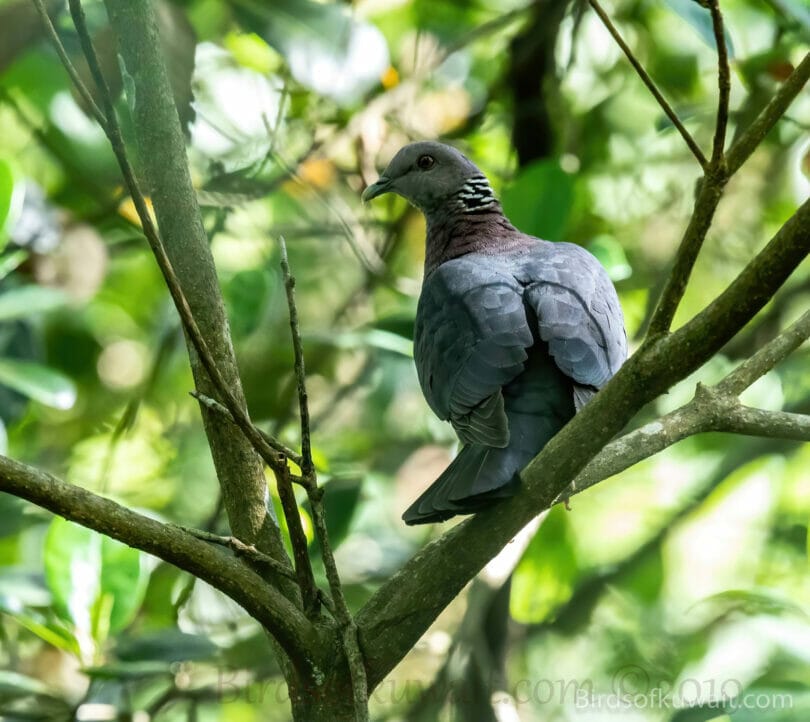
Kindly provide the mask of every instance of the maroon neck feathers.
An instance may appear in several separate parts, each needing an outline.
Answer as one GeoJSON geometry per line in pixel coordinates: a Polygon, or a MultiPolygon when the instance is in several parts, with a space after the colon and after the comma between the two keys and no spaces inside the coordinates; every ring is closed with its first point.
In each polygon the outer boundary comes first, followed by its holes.
{"type": "Polygon", "coordinates": [[[530,246],[538,241],[517,230],[506,218],[485,177],[481,174],[471,177],[457,193],[439,208],[426,213],[427,229],[425,268],[425,278],[443,262],[470,253],[499,254],[530,246]]]}

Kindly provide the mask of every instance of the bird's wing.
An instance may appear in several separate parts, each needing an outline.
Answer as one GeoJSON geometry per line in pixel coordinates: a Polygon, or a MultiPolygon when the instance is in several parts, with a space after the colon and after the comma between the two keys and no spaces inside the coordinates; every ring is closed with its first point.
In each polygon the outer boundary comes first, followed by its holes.
{"type": "Polygon", "coordinates": [[[541,253],[533,254],[523,263],[519,278],[526,285],[525,300],[536,314],[540,337],[548,344],[549,351],[559,368],[575,382],[574,395],[578,409],[619,370],[627,355],[627,343],[622,311],[613,285],[600,263],[589,253],[579,246],[566,243],[556,243],[541,253]]]}
{"type": "Polygon", "coordinates": [[[418,306],[414,342],[414,355],[420,383],[427,401],[438,417],[450,421],[463,443],[473,443],[505,448],[509,441],[509,431],[501,389],[522,371],[533,339],[521,296],[522,288],[513,275],[493,264],[468,256],[449,261],[439,266],[425,281],[418,306]]]}

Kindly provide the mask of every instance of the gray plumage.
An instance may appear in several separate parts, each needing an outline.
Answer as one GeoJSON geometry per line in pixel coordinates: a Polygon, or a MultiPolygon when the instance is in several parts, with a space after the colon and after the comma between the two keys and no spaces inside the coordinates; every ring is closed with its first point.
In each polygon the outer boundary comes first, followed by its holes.
{"type": "Polygon", "coordinates": [[[439,418],[450,421],[464,447],[452,463],[402,516],[408,524],[436,522],[460,513],[472,513],[517,490],[519,472],[617,370],[626,358],[626,337],[621,309],[613,286],[599,262],[581,247],[566,243],[551,243],[520,232],[508,222],[484,175],[461,153],[438,142],[419,142],[402,148],[376,183],[365,190],[364,201],[390,191],[400,194],[424,212],[427,222],[425,274],[416,317],[414,354],[419,380],[427,402],[439,418]]]}

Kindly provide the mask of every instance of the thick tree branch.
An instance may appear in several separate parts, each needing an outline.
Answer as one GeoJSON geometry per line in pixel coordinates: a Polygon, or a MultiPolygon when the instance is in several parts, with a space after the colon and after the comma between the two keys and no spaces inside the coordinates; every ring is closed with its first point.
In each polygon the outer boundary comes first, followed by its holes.
{"type": "Polygon", "coordinates": [[[641,407],[703,364],[761,309],[810,250],[810,200],[803,205],[729,287],[700,314],[671,335],[646,343],[599,393],[547,445],[522,473],[524,487],[518,495],[457,525],[439,539],[424,548],[374,594],[357,616],[367,667],[370,688],[377,684],[410,648],[438,614],[463,587],[534,515],[547,508],[589,461],[622,428],[641,407]]]}
{"type": "MultiPolygon", "coordinates": [[[[158,214],[174,223],[170,234],[183,244],[177,248],[178,255],[186,254],[198,262],[186,270],[186,284],[197,292],[194,299],[206,330],[206,336],[198,325],[152,218],[128,157],[113,104],[87,29],[79,0],[70,0],[70,8],[91,72],[99,90],[104,106],[102,126],[110,141],[141,220],[142,226],[172,295],[191,343],[190,354],[196,382],[203,390],[209,385],[209,376],[233,403],[234,414],[238,416],[244,402],[232,394],[231,387],[242,393],[222,301],[210,252],[192,190],[192,203],[186,198],[174,198],[172,192],[185,180],[190,190],[184,144],[158,45],[156,26],[148,4],[145,11],[153,23],[142,51],[149,62],[148,73],[156,73],[148,80],[168,94],[156,100],[157,116],[147,115],[137,127],[142,134],[149,132],[148,123],[161,123],[157,134],[162,140],[156,147],[165,151],[160,162],[152,165],[152,182],[158,195],[163,191],[169,191],[162,200],[154,199],[158,214]],[[177,225],[178,215],[181,219],[188,219],[192,231],[189,235],[177,225]],[[220,365],[226,370],[227,380],[220,372],[220,365]],[[210,350],[206,337],[214,340],[210,350]]],[[[211,414],[206,430],[233,530],[237,537],[254,541],[283,565],[287,560],[277,525],[265,505],[266,488],[262,468],[242,437],[226,427],[225,421],[211,414]]],[[[76,75],[47,14],[41,14],[42,20],[71,77],[76,75]]],[[[279,580],[281,588],[290,589],[282,576],[279,580]]]]}
{"type": "Polygon", "coordinates": [[[269,631],[297,666],[311,674],[310,660],[319,658],[314,652],[317,641],[316,629],[294,605],[250,568],[235,557],[176,526],[166,524],[128,509],[110,500],[58,479],[50,474],[0,455],[0,491],[25,499],[60,516],[158,557],[206,581],[232,598],[269,631]]]}
{"type": "Polygon", "coordinates": [[[587,0],[625,55],[641,79],[680,134],[703,169],[707,168],[708,162],[704,154],[647,72],[640,63],[615,27],[607,14],[597,0],[587,0]]]}
{"type": "Polygon", "coordinates": [[[733,432],[751,435],[803,440],[810,440],[807,430],[810,418],[804,415],[779,412],[768,412],[743,406],[736,400],[737,396],[801,345],[810,335],[810,310],[794,323],[712,387],[699,386],[695,398],[686,405],[611,442],[583,469],[571,485],[554,503],[563,501],[597,483],[626,469],[689,436],[706,431],[733,432]]]}
{"type": "MultiPolygon", "coordinates": [[[[256,428],[249,422],[217,276],[188,169],[183,136],[162,57],[154,10],[148,0],[133,2],[111,0],[105,4],[118,40],[122,71],[131,81],[125,84],[134,96],[130,98],[141,162],[150,189],[162,237],[158,236],[132,174],[125,173],[126,155],[122,139],[117,154],[135,202],[145,231],[183,319],[186,332],[191,341],[189,350],[197,389],[210,397],[215,388],[243,428],[246,438],[236,432],[225,419],[203,407],[203,417],[231,526],[236,536],[279,559],[285,559],[280,533],[266,506],[266,484],[262,466],[250,446],[268,446],[256,428]],[[199,326],[199,335],[194,331],[195,321],[199,326]]],[[[103,81],[88,35],[82,43],[105,102],[107,122],[112,126],[115,116],[109,93],[103,93],[103,81]]],[[[69,0],[79,32],[83,26],[78,0],[69,0]]]]}

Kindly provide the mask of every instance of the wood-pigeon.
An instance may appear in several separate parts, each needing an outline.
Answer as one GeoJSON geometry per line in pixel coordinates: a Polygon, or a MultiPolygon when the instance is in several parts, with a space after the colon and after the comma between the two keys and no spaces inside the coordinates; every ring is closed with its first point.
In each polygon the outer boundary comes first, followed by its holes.
{"type": "Polygon", "coordinates": [[[414,355],[419,381],[427,402],[439,418],[450,421],[464,447],[451,464],[402,516],[407,524],[431,523],[479,510],[517,491],[520,471],[615,372],[626,359],[627,345],[622,313],[613,284],[596,258],[576,244],[547,242],[520,232],[508,221],[485,175],[458,150],[437,142],[416,142],[401,148],[378,180],[363,192],[364,202],[390,191],[401,195],[424,213],[427,224],[424,278],[415,321],[414,355]]]}

